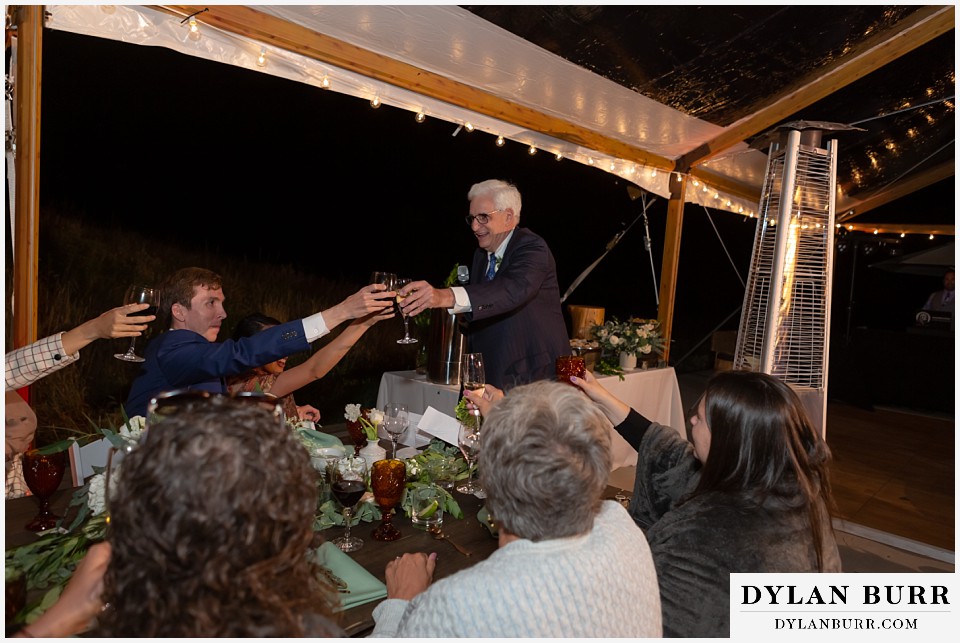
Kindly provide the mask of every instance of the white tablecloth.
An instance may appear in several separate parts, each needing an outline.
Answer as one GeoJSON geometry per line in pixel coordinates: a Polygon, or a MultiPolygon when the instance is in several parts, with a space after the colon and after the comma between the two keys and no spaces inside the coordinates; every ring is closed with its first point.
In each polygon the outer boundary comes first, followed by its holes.
{"type": "MultiPolygon", "coordinates": [[[[671,367],[657,369],[637,370],[626,374],[623,382],[616,376],[599,377],[598,381],[617,397],[649,419],[673,428],[686,438],[684,412],[675,370],[671,367]]],[[[429,405],[446,415],[454,416],[454,410],[459,399],[459,387],[433,383],[414,371],[384,372],[382,377],[377,400],[377,408],[382,408],[387,402],[406,403],[410,412],[422,414],[429,405]]],[[[636,464],[637,453],[614,431],[613,438],[613,469],[636,464]]]]}

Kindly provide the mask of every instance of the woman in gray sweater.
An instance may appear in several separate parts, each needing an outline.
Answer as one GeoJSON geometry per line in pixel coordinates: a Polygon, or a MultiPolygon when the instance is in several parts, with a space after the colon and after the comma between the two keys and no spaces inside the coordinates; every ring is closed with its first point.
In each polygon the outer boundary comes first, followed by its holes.
{"type": "Polygon", "coordinates": [[[729,573],[840,572],[840,559],[827,508],[832,504],[827,477],[828,448],[807,417],[796,394],[780,380],[765,374],[741,371],[719,373],[710,380],[691,420],[692,445],[674,430],[649,421],[605,390],[588,372],[585,380],[570,378],[597,403],[625,439],[638,450],[637,476],[629,513],[645,531],[655,563],[660,588],[664,636],[729,637],[729,573]]]}

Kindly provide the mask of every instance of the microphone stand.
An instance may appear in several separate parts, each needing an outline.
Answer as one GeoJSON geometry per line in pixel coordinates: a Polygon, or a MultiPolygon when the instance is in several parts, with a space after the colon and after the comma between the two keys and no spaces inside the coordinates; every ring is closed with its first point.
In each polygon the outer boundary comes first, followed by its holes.
{"type": "MultiPolygon", "coordinates": [[[[574,281],[561,298],[561,305],[610,251],[615,247],[630,228],[642,217],[646,222],[646,214],[647,208],[657,199],[653,199],[648,203],[644,197],[643,202],[643,210],[629,225],[622,230],[616,233],[609,243],[606,246],[603,254],[587,267],[574,281]]],[[[647,228],[647,236],[645,242],[647,250],[650,251],[649,233],[649,228],[647,228]]],[[[651,264],[653,268],[652,252],[650,256],[651,264]]]]}

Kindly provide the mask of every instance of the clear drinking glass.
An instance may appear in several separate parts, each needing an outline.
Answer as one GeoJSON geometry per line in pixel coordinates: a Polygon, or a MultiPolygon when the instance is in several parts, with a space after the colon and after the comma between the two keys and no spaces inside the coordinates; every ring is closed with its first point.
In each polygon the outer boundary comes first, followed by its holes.
{"type": "MultiPolygon", "coordinates": [[[[464,389],[477,392],[482,395],[485,389],[485,373],[482,353],[465,353],[462,358],[461,363],[461,379],[464,389]]],[[[478,431],[480,424],[480,413],[478,408],[471,412],[475,415],[475,421],[478,431]]]]}
{"type": "Polygon", "coordinates": [[[331,492],[342,506],[345,525],[344,535],[331,542],[345,552],[356,551],[364,545],[363,540],[350,534],[354,508],[360,500],[366,491],[366,481],[367,467],[366,462],[362,457],[354,456],[348,456],[340,459],[333,467],[331,483],[331,492]]]}
{"type": "MultiPolygon", "coordinates": [[[[403,301],[404,297],[398,294],[396,298],[397,306],[403,319],[404,327],[404,337],[398,340],[397,343],[402,344],[411,344],[419,342],[416,338],[409,337],[409,316],[405,314],[399,304],[403,301]]],[[[405,286],[412,282],[412,279],[405,277],[398,277],[395,282],[395,286],[398,291],[405,286]]]]}
{"type": "MultiPolygon", "coordinates": [[[[475,422],[460,423],[458,439],[459,447],[467,463],[469,468],[473,466],[480,452],[480,433],[479,428],[475,422]]],[[[474,481],[472,472],[466,480],[457,485],[456,490],[461,493],[475,495],[481,498],[486,497],[481,486],[474,481]]]]}
{"type": "MultiPolygon", "coordinates": [[[[135,304],[150,304],[150,307],[143,311],[137,312],[136,315],[157,315],[158,309],[160,304],[159,289],[153,287],[140,284],[134,284],[127,289],[124,299],[124,305],[135,304]]],[[[144,358],[135,354],[135,347],[136,337],[132,337],[128,350],[124,353],[115,354],[114,357],[121,360],[131,362],[143,362],[144,358]]]]}
{"type": "Polygon", "coordinates": [[[396,403],[387,403],[384,408],[384,417],[380,425],[387,433],[391,441],[392,447],[392,453],[391,458],[395,459],[397,450],[398,440],[408,428],[409,422],[409,417],[407,405],[396,403]]]}

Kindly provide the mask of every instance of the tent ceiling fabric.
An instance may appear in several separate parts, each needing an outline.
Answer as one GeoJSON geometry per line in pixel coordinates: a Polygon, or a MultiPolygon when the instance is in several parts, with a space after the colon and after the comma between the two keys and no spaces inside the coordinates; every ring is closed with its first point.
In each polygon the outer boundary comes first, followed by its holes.
{"type": "MultiPolygon", "coordinates": [[[[198,19],[204,28],[201,40],[190,40],[180,20],[192,6],[169,7],[177,16],[141,6],[115,6],[109,14],[100,6],[50,6],[50,27],[142,44],[155,45],[316,85],[328,74],[337,74],[332,90],[382,102],[460,124],[470,121],[477,129],[525,143],[606,170],[664,197],[669,195],[669,173],[655,171],[698,152],[788,88],[851,56],[870,39],[939,10],[921,6],[484,6],[266,5],[246,7],[253,23],[229,22],[240,14],[237,7],[211,5],[198,19]],[[312,59],[276,33],[284,23],[372,53],[404,69],[495,99],[485,109],[471,104],[456,105],[433,96],[415,80],[395,78],[372,67],[367,75],[312,59]],[[544,123],[572,123],[570,131],[533,128],[511,120],[519,110],[542,115],[544,123]],[[595,133],[611,145],[592,147],[576,138],[576,131],[595,133]],[[261,68],[254,63],[261,46],[268,50],[271,63],[261,68]],[[263,28],[259,39],[244,36],[250,24],[263,28]]],[[[811,120],[860,125],[865,131],[839,133],[838,214],[894,188],[953,176],[954,134],[954,53],[953,8],[938,11],[949,30],[851,83],[832,87],[829,95],[778,121],[811,120]]],[[[730,211],[756,211],[766,166],[766,153],[748,147],[753,132],[693,166],[692,172],[710,184],[710,191],[687,190],[687,201],[730,211]]]]}

